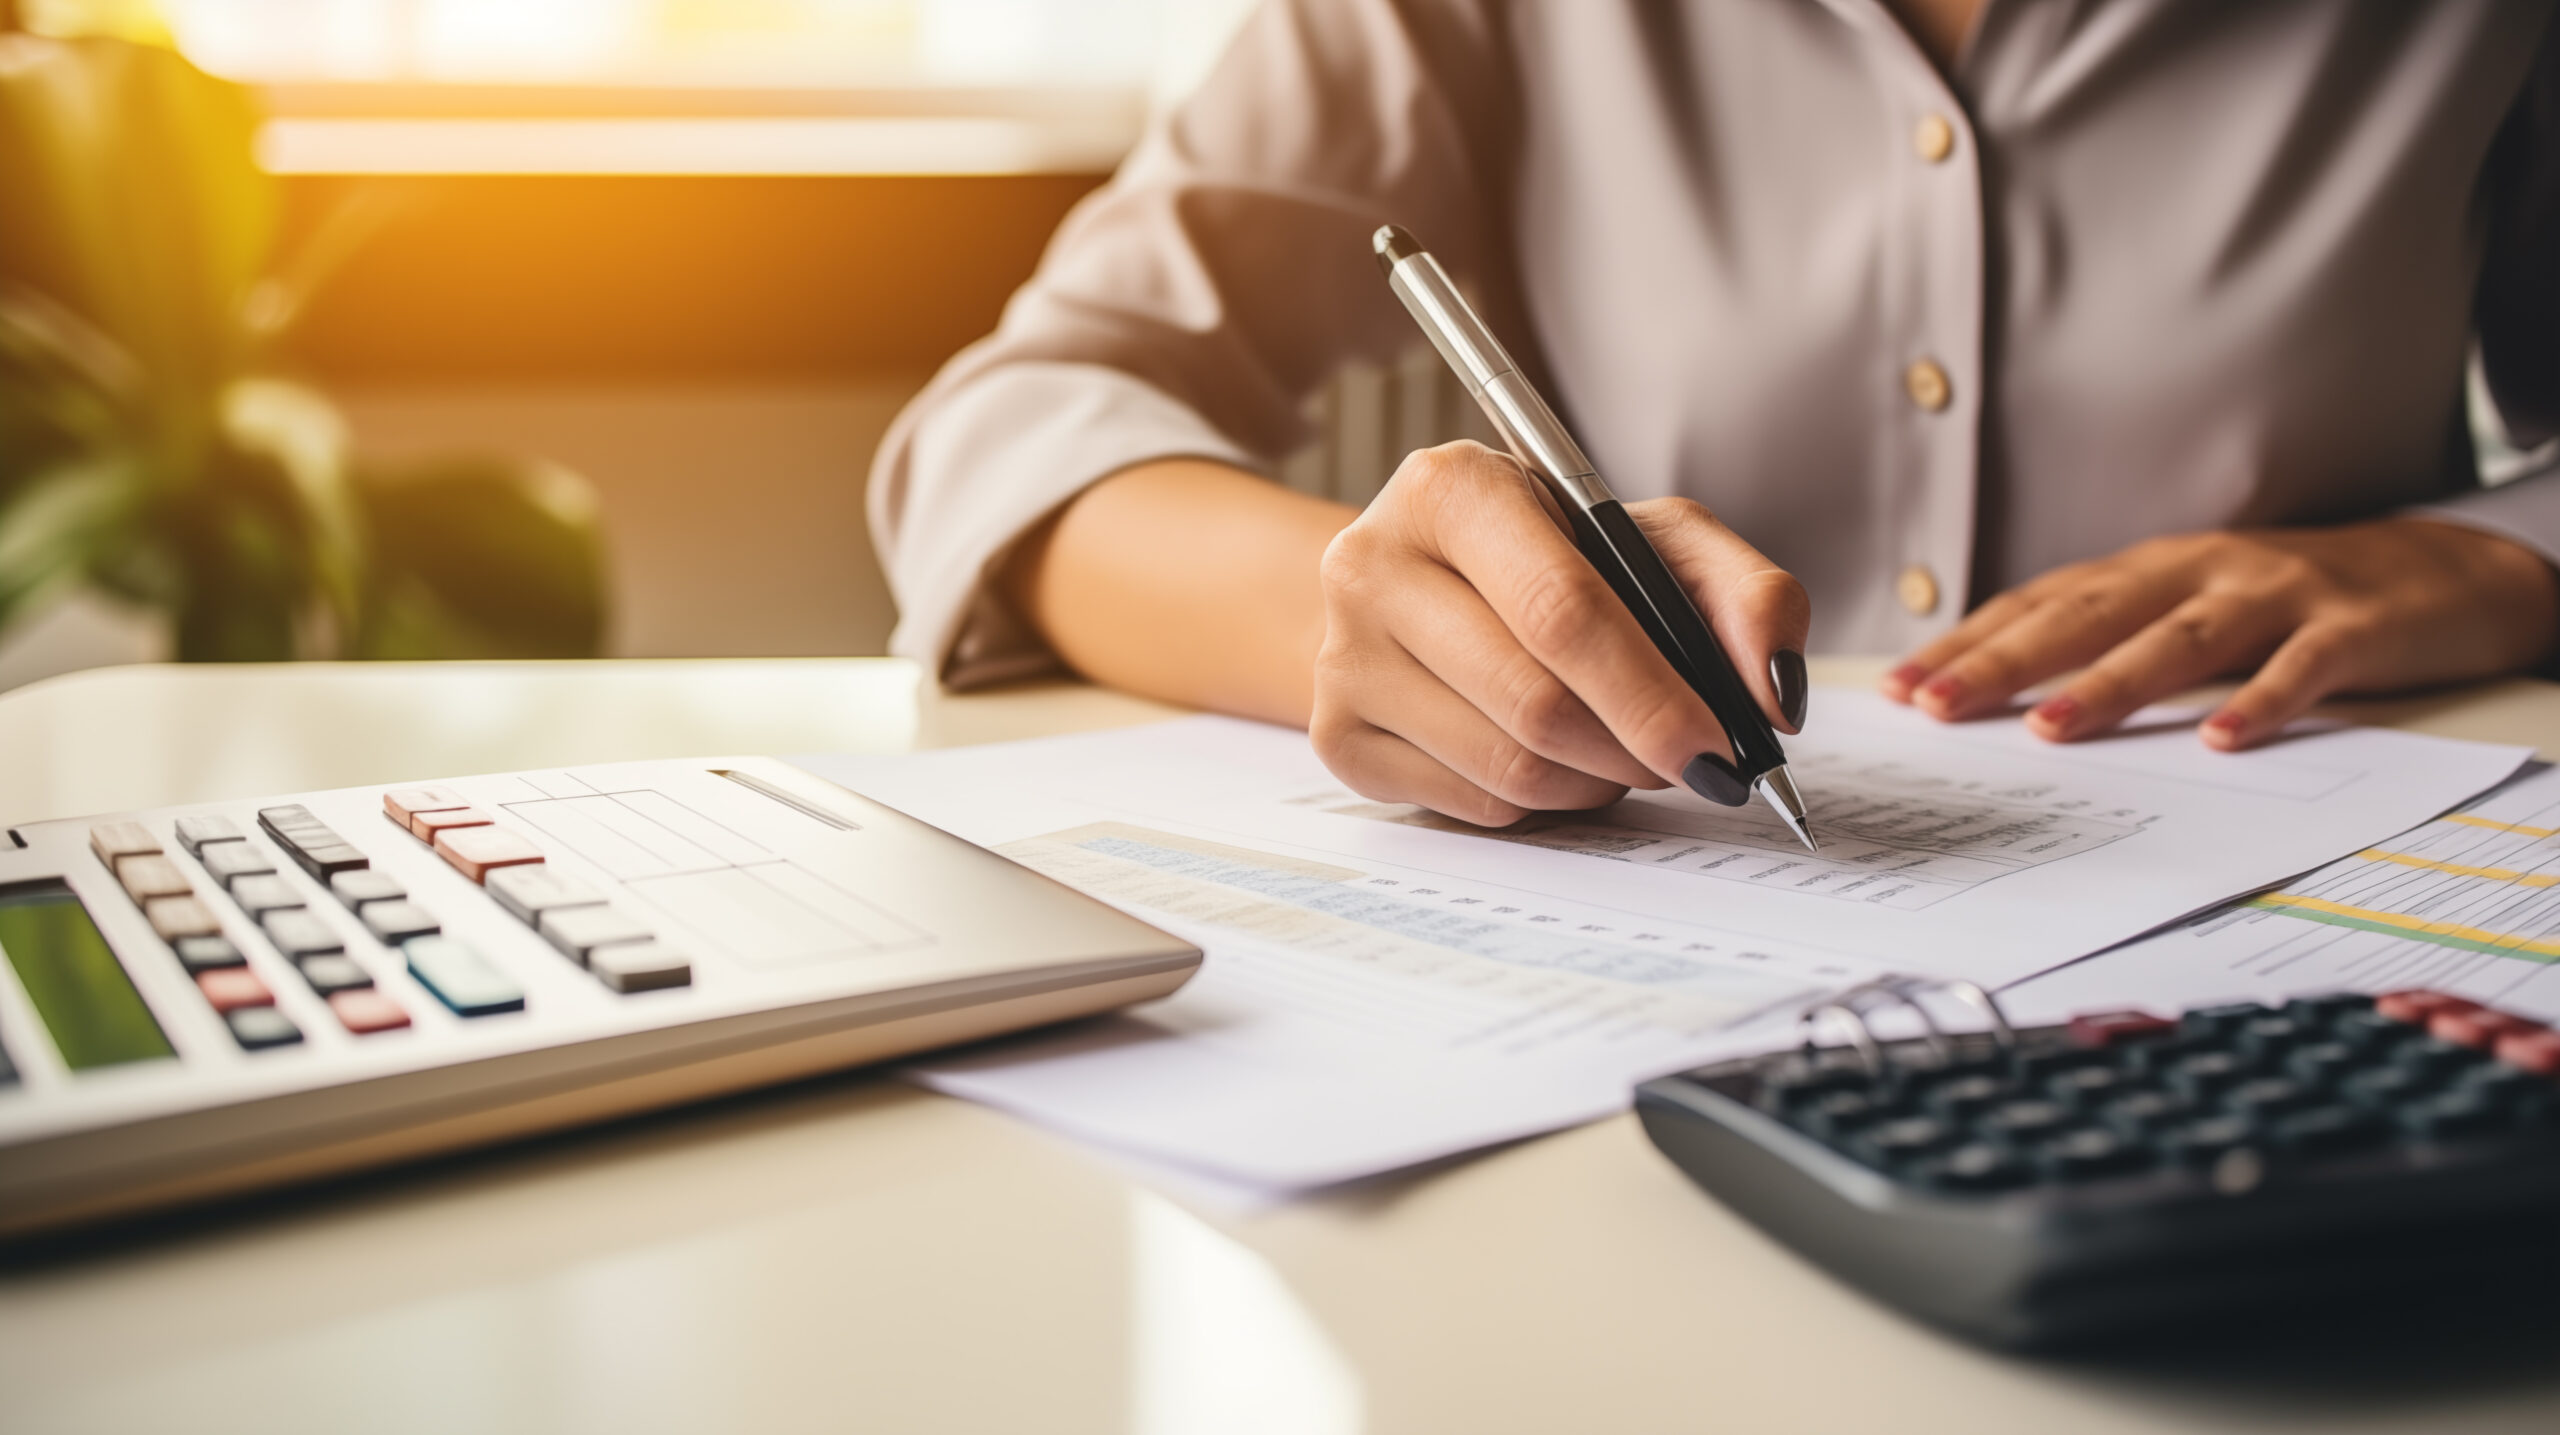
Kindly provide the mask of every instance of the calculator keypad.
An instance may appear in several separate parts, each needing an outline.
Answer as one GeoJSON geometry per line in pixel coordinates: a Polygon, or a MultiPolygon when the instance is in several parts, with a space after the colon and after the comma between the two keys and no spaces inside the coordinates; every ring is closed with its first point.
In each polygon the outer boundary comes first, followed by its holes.
{"type": "Polygon", "coordinates": [[[1916,1185],[1951,1192],[1989,1192],[2040,1182],[2083,1182],[2165,1168],[2212,1168],[2242,1150],[2256,1159],[2313,1159],[2367,1151],[2396,1142],[2440,1142],[2560,1132],[2560,1031],[2441,992],[2398,992],[2381,997],[2327,996],[2272,1007],[2237,1005],[2197,1010],[2174,1022],[2140,1013],[2105,1013],[2022,1035],[2014,1051],[1977,1037],[1939,1048],[1897,1043],[1878,1073],[1844,1050],[1793,1053],[1756,1062],[1750,1090],[1760,1108],[1850,1158],[1916,1185]]]}

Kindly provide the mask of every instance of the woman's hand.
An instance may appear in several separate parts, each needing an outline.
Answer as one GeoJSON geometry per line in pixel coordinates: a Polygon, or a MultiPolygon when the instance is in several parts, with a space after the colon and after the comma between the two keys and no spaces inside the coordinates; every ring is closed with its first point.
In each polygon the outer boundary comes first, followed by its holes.
{"type": "MultiPolygon", "coordinates": [[[[1375,800],[1416,803],[1478,825],[1503,826],[1537,809],[1585,809],[1617,800],[1629,787],[1666,788],[1702,756],[1728,762],[1731,753],[1720,726],[1573,545],[1561,517],[1515,462],[1477,444],[1461,442],[1411,454],[1379,497],[1329,544],[1321,568],[1327,628],[1316,664],[1311,735],[1320,757],[1349,786],[1375,800]]],[[[1803,649],[1811,610],[1802,587],[1693,502],[1657,499],[1627,508],[1689,590],[1766,712],[1788,733],[1798,730],[1805,700],[1803,649]]]]}
{"type": "Polygon", "coordinates": [[[2041,737],[2061,741],[2104,732],[2144,705],[2210,678],[2255,668],[2255,673],[2201,728],[2209,745],[2232,751],[2262,740],[2330,694],[2407,688],[2523,669],[2546,657],[2560,637],[2560,578],[2539,555],[2506,539],[2448,523],[2397,518],[2334,528],[2207,533],[2150,540],[2111,557],[2060,569],[1998,596],[1884,678],[1884,694],[1944,720],[1996,711],[2025,689],[2075,668],[2083,671],[2027,713],[2027,726],[2041,737]]]}

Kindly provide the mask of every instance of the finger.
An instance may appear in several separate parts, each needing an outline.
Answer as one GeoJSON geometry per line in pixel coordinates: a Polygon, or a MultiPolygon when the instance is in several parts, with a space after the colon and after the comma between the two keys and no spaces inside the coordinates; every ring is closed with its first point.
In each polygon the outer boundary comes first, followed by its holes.
{"type": "Polygon", "coordinates": [[[2170,582],[2095,576],[2050,593],[2014,620],[1939,667],[1914,690],[1913,704],[1938,719],[1956,720],[1998,709],[2023,689],[2059,673],[2087,664],[2169,611],[2186,594],[2170,582]]]}
{"type": "Polygon", "coordinates": [[[1625,749],[1583,700],[1523,647],[1478,591],[1450,570],[1431,564],[1415,564],[1389,591],[1378,593],[1373,620],[1388,638],[1424,669],[1521,746],[1543,758],[1619,786],[1661,787],[1667,784],[1625,749]]]}
{"type": "Polygon", "coordinates": [[[2142,706],[2260,658],[2281,639],[2290,624],[2285,615],[2267,605],[2229,596],[2196,595],[2111,649],[2026,716],[2029,730],[2049,740],[2065,741],[2109,730],[2142,706]]]}
{"type": "Polygon", "coordinates": [[[1485,791],[1398,735],[1354,718],[1327,724],[1325,732],[1317,736],[1317,750],[1331,771],[1353,790],[1375,801],[1416,804],[1478,826],[1504,827],[1528,815],[1528,810],[1485,791]]]}
{"type": "Polygon", "coordinates": [[[1695,502],[1676,498],[1641,501],[1625,507],[1690,594],[1766,715],[1784,732],[1800,731],[1805,700],[1802,664],[1812,618],[1810,600],[1801,583],[1695,502]],[[1787,654],[1793,670],[1784,691],[1778,681],[1779,655],[1787,654]]]}
{"type": "Polygon", "coordinates": [[[2327,696],[2352,684],[2357,678],[2359,635],[2349,626],[2333,621],[2308,623],[2295,631],[2260,668],[2199,730],[2206,744],[2229,752],[2266,740],[2327,696]]]}
{"type": "Polygon", "coordinates": [[[1474,586],[1531,656],[1564,682],[1648,770],[1672,782],[1699,753],[1732,756],[1723,732],[1701,699],[1681,680],[1607,584],[1539,506],[1519,468],[1473,445],[1450,445],[1409,460],[1395,481],[1419,480],[1407,503],[1418,518],[1410,539],[1474,586]],[[1418,459],[1448,454],[1443,462],[1423,466],[1418,459]],[[1453,451],[1472,448],[1482,461],[1453,451]]]}
{"type": "Polygon", "coordinates": [[[1543,757],[1516,740],[1473,704],[1407,654],[1380,655],[1369,678],[1350,700],[1352,713],[1369,724],[1392,732],[1471,784],[1523,810],[1576,810],[1605,805],[1625,795],[1626,786],[1543,757]]]}
{"type": "Polygon", "coordinates": [[[1908,703],[1921,683],[1940,668],[2034,609],[2043,584],[2001,592],[1961,620],[1954,629],[1930,641],[1886,674],[1879,686],[1884,695],[1895,701],[1908,703]]]}

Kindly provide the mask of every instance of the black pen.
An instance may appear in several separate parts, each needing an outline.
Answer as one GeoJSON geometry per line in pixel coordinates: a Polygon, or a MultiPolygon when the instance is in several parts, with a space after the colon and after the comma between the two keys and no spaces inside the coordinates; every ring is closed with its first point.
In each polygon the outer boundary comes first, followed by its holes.
{"type": "Polygon", "coordinates": [[[1400,227],[1388,224],[1373,234],[1373,249],[1392,289],[1496,428],[1513,456],[1549,491],[1569,518],[1577,546],[1632,614],[1672,667],[1702,699],[1725,730],[1735,755],[1731,770],[1704,754],[1682,775],[1695,790],[1727,806],[1743,805],[1755,788],[1808,850],[1818,850],[1776,733],[1690,597],[1563,426],[1431,255],[1400,227]]]}

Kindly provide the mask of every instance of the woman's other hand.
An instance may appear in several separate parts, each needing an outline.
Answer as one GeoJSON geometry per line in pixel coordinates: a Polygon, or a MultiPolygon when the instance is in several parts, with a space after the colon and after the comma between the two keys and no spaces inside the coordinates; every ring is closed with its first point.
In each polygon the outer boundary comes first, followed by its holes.
{"type": "MultiPolygon", "coordinates": [[[[1327,626],[1316,666],[1311,734],[1318,754],[1345,783],[1374,800],[1416,803],[1478,825],[1503,826],[1533,811],[1603,806],[1632,787],[1667,788],[1696,760],[1731,758],[1721,727],[1574,546],[1560,515],[1513,460],[1466,441],[1411,454],[1379,497],[1326,548],[1321,571],[1327,626]]],[[[1693,502],[1671,498],[1626,505],[1699,606],[1766,712],[1787,733],[1801,725],[1806,690],[1802,654],[1811,612],[1803,587],[1693,502]]]]}
{"type": "Polygon", "coordinates": [[[2031,732],[2063,742],[2109,730],[2144,705],[2225,673],[2255,672],[2201,727],[2206,743],[2231,751],[2259,742],[2330,694],[2391,690],[2517,671],[2542,660],[2560,639],[2560,576],[2533,550],[2484,532],[2426,519],[2396,518],[2327,529],[2221,532],[2154,539],[2110,557],[2056,570],[1995,598],[1886,676],[1883,692],[1944,720],[1998,711],[2027,689],[2073,669],[2084,669],[2026,714],[2031,732]]]}

